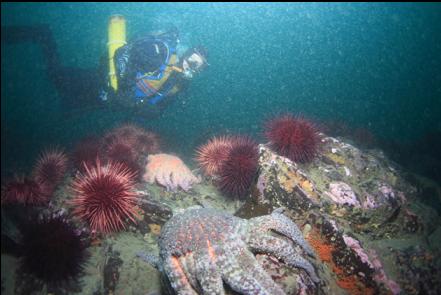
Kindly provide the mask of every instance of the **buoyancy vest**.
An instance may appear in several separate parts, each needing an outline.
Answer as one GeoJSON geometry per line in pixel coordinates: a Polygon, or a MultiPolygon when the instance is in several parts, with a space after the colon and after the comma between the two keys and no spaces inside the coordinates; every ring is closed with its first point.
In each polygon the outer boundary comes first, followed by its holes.
{"type": "Polygon", "coordinates": [[[175,94],[179,89],[175,79],[171,78],[177,74],[174,72],[182,72],[182,69],[176,66],[178,59],[175,48],[170,47],[165,41],[157,40],[158,42],[162,42],[166,49],[167,50],[166,57],[162,65],[156,71],[147,73],[137,72],[136,75],[135,101],[143,103],[145,99],[149,103],[154,105],[167,96],[175,94]]]}

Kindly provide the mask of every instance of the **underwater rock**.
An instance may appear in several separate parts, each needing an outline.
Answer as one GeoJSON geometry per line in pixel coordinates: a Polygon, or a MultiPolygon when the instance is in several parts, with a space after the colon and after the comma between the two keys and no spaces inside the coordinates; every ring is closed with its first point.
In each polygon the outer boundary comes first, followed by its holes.
{"type": "Polygon", "coordinates": [[[439,275],[441,268],[441,259],[439,252],[435,254],[432,252],[419,246],[414,246],[410,247],[407,247],[403,249],[393,249],[394,259],[394,263],[399,266],[398,270],[401,276],[408,279],[402,281],[401,285],[404,293],[407,294],[426,294],[433,295],[438,294],[441,289],[441,282],[439,279],[439,275]]]}
{"type": "Polygon", "coordinates": [[[258,180],[258,190],[263,199],[269,202],[275,207],[285,207],[296,211],[300,214],[305,212],[313,207],[318,205],[318,196],[314,184],[308,179],[303,171],[298,168],[297,164],[288,159],[275,154],[263,145],[259,145],[259,151],[260,155],[259,159],[260,173],[258,180]]]}
{"type": "Polygon", "coordinates": [[[107,258],[106,259],[106,263],[103,270],[103,277],[104,289],[106,294],[111,294],[114,292],[119,279],[119,269],[123,263],[120,257],[120,253],[112,251],[110,246],[106,254],[107,258]]]}
{"type": "Polygon", "coordinates": [[[152,227],[151,225],[157,225],[159,226],[164,224],[172,215],[172,209],[166,205],[160,202],[156,201],[152,199],[147,195],[143,195],[139,200],[139,205],[142,212],[141,216],[141,220],[137,223],[137,229],[143,234],[151,231],[152,227]]]}
{"type": "Polygon", "coordinates": [[[345,235],[343,235],[343,238],[346,245],[354,251],[356,252],[356,253],[360,258],[362,262],[367,264],[370,266],[369,267],[373,268],[373,266],[368,256],[364,250],[361,246],[359,241],[349,236],[345,235]]]}
{"type": "MultiPolygon", "coordinates": [[[[248,218],[259,215],[263,211],[282,206],[288,209],[286,214],[294,220],[300,228],[304,227],[304,234],[306,239],[314,249],[321,263],[314,263],[320,277],[325,279],[321,288],[326,293],[339,294],[342,288],[350,294],[397,294],[406,289],[406,280],[413,280],[409,273],[403,274],[396,270],[391,273],[386,272],[402,266],[391,264],[392,258],[398,256],[390,251],[377,251],[377,244],[392,243],[392,239],[405,242],[409,234],[427,247],[425,234],[433,231],[433,218],[439,218],[435,213],[416,201],[416,188],[406,181],[405,174],[378,151],[362,151],[353,146],[332,138],[324,137],[324,151],[329,151],[328,156],[321,155],[310,164],[295,163],[274,153],[266,145],[260,144],[259,174],[252,199],[248,200],[237,213],[248,218]],[[340,175],[340,179],[335,180],[335,174],[340,175]],[[428,211],[431,218],[425,217],[428,211]]],[[[388,249],[401,248],[399,244],[391,244],[388,249]]],[[[434,279],[434,273],[431,277],[426,273],[429,281],[434,279]]],[[[410,259],[407,266],[413,270],[410,259]]]]}
{"type": "Polygon", "coordinates": [[[359,207],[361,206],[355,194],[351,188],[350,186],[343,182],[334,182],[329,184],[329,192],[325,192],[325,195],[329,197],[332,201],[338,204],[344,204],[351,205],[355,207],[359,207]]]}

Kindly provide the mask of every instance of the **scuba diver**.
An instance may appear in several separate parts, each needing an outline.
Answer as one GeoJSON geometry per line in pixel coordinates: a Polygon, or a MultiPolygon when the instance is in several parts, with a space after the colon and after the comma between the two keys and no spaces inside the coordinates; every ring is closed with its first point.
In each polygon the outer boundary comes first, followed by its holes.
{"type": "Polygon", "coordinates": [[[186,88],[193,77],[208,65],[206,58],[207,54],[206,50],[201,46],[194,47],[186,50],[181,46],[178,32],[176,28],[144,37],[127,44],[125,42],[125,20],[122,16],[116,15],[109,19],[109,40],[108,44],[109,54],[109,82],[106,89],[102,89],[100,95],[101,100],[113,102],[122,107],[128,107],[143,115],[155,106],[163,109],[178,93],[186,88]]]}
{"type": "Polygon", "coordinates": [[[115,15],[110,17],[109,23],[108,58],[102,58],[99,67],[87,69],[63,66],[57,53],[56,46],[52,33],[47,25],[27,26],[14,26],[2,27],[2,44],[11,44],[25,42],[33,42],[41,45],[48,72],[48,76],[63,99],[64,104],[69,109],[79,108],[83,109],[107,106],[118,111],[124,108],[143,118],[152,118],[161,113],[176,97],[181,92],[187,88],[192,78],[207,66],[207,53],[204,47],[199,46],[186,49],[180,43],[178,31],[175,27],[168,31],[146,36],[127,43],[125,39],[125,19],[121,16],[115,15]]]}

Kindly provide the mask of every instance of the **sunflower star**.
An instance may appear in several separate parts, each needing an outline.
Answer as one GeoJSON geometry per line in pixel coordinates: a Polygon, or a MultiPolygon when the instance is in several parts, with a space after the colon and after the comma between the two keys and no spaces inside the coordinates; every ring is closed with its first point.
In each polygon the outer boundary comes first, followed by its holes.
{"type": "Polygon", "coordinates": [[[188,191],[194,183],[200,183],[200,179],[194,175],[190,169],[185,165],[181,159],[176,156],[165,154],[157,154],[153,155],[149,155],[145,173],[142,179],[151,184],[155,182],[167,188],[167,190],[176,192],[181,187],[184,191],[188,191]]]}
{"type": "Polygon", "coordinates": [[[138,256],[150,263],[153,263],[166,274],[174,290],[179,294],[225,294],[223,283],[227,284],[233,290],[242,294],[285,294],[258,262],[252,252],[264,253],[272,255],[280,259],[290,266],[303,269],[314,283],[320,282],[313,267],[299,252],[303,251],[309,255],[314,256],[313,251],[294,222],[277,210],[270,214],[246,220],[215,209],[195,208],[190,208],[174,216],[164,225],[159,239],[160,257],[154,257],[148,254],[138,253],[138,256]],[[294,244],[298,245],[303,250],[297,250],[294,244]]]}

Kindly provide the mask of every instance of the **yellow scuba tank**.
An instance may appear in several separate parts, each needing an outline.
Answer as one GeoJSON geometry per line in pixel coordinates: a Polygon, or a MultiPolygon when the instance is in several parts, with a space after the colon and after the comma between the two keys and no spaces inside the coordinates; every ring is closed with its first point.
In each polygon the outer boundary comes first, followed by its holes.
{"type": "Polygon", "coordinates": [[[116,76],[116,72],[114,60],[114,55],[116,50],[126,44],[126,21],[124,17],[120,15],[113,15],[109,18],[108,33],[108,41],[107,46],[108,44],[109,66],[109,79],[111,87],[116,91],[118,88],[118,81],[116,76]]]}

